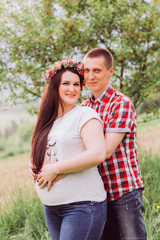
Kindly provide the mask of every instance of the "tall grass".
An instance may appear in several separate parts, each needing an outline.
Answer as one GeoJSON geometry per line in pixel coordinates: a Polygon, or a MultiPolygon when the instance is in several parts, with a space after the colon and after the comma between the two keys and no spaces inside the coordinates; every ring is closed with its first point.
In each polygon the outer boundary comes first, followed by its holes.
{"type": "Polygon", "coordinates": [[[153,203],[160,204],[160,173],[160,156],[156,155],[153,157],[149,154],[142,154],[144,155],[140,155],[140,157],[142,156],[141,160],[142,162],[140,163],[144,180],[145,188],[145,193],[149,199],[150,203],[153,203]]]}
{"type": "Polygon", "coordinates": [[[48,240],[50,239],[45,222],[43,208],[43,206],[39,200],[37,195],[36,194],[36,193],[29,194],[28,191],[23,191],[19,188],[17,188],[13,193],[10,200],[6,204],[4,209],[1,209],[0,226],[0,239],[3,240],[48,240]]]}
{"type": "MultiPolygon", "coordinates": [[[[38,198],[37,194],[34,192],[29,194],[27,189],[22,191],[21,189],[17,188],[13,193],[10,200],[7,202],[5,208],[1,209],[0,216],[0,239],[3,240],[49,240],[50,238],[46,226],[44,217],[43,206],[38,198]]],[[[140,164],[141,169],[144,181],[145,189],[143,195],[144,206],[145,208],[144,217],[148,236],[148,240],[160,240],[160,173],[160,156],[155,156],[144,153],[139,154],[140,164]]]]}
{"type": "Polygon", "coordinates": [[[144,181],[145,189],[143,195],[143,200],[145,209],[144,216],[147,232],[148,236],[147,240],[160,240],[160,156],[156,155],[154,157],[150,154],[143,153],[142,155],[141,153],[139,157],[140,161],[140,165],[144,181]]]}

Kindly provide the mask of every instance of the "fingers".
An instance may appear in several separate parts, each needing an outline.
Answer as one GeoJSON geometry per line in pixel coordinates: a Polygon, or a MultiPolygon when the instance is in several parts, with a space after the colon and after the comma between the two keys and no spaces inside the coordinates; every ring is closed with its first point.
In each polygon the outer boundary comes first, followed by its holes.
{"type": "Polygon", "coordinates": [[[30,176],[34,178],[36,177],[36,175],[30,168],[29,170],[30,176]]]}
{"type": "Polygon", "coordinates": [[[47,191],[51,191],[50,190],[52,186],[52,182],[48,182],[47,189],[47,191]]]}
{"type": "Polygon", "coordinates": [[[44,188],[47,184],[47,191],[50,191],[52,184],[52,182],[48,182],[43,179],[43,177],[39,177],[39,175],[37,180],[38,184],[39,187],[40,185],[40,189],[44,188]]]}
{"type": "Polygon", "coordinates": [[[35,177],[37,176],[33,177],[33,182],[36,183],[37,177],[35,177]]]}
{"type": "Polygon", "coordinates": [[[56,177],[53,181],[52,181],[48,179],[49,180],[44,180],[44,178],[42,174],[41,173],[37,175],[38,187],[39,185],[41,189],[45,187],[47,184],[47,191],[50,191],[51,187],[57,182],[66,176],[66,174],[60,174],[57,176],[56,177]]]}
{"type": "Polygon", "coordinates": [[[47,184],[46,180],[45,182],[44,180],[40,186],[40,189],[44,188],[47,184]]]}
{"type": "Polygon", "coordinates": [[[33,180],[35,182],[37,178],[37,174],[34,173],[32,169],[32,168],[29,167],[29,173],[33,180]]]}
{"type": "Polygon", "coordinates": [[[58,174],[60,175],[56,175],[58,176],[52,181],[51,186],[52,186],[57,182],[66,176],[66,174],[58,174]]]}
{"type": "Polygon", "coordinates": [[[40,175],[39,174],[37,180],[38,178],[38,186],[40,186],[40,189],[44,188],[47,184],[47,191],[50,191],[51,187],[57,182],[66,176],[66,174],[61,174],[59,175],[51,182],[49,181],[50,182],[44,181],[44,180],[42,176],[40,175]]]}
{"type": "Polygon", "coordinates": [[[47,181],[45,181],[41,178],[42,179],[38,180],[38,187],[39,185],[41,190],[43,188],[47,185],[47,181]]]}
{"type": "Polygon", "coordinates": [[[48,183],[48,181],[46,180],[44,180],[43,176],[40,174],[39,173],[37,178],[38,186],[40,186],[40,189],[44,188],[48,183]]]}
{"type": "Polygon", "coordinates": [[[52,184],[51,182],[44,181],[42,178],[39,180],[38,181],[38,186],[40,186],[40,189],[44,188],[47,184],[47,191],[50,191],[52,184]]]}

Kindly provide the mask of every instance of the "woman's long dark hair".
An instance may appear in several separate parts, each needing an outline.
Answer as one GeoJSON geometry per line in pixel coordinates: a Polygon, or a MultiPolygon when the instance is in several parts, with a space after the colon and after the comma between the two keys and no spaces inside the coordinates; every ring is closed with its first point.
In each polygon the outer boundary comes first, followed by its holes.
{"type": "Polygon", "coordinates": [[[46,148],[48,135],[51,128],[56,118],[57,118],[59,106],[63,107],[62,108],[62,112],[64,112],[64,109],[62,100],[60,97],[59,92],[59,88],[61,81],[62,76],[64,72],[69,71],[70,71],[76,74],[80,77],[80,84],[82,89],[83,78],[75,69],[71,68],[66,68],[68,69],[62,69],[57,72],[55,76],[51,79],[50,83],[46,86],[41,103],[37,121],[34,131],[32,139],[32,144],[31,157],[33,165],[33,173],[37,173],[41,170],[43,163],[45,155],[46,148]]]}

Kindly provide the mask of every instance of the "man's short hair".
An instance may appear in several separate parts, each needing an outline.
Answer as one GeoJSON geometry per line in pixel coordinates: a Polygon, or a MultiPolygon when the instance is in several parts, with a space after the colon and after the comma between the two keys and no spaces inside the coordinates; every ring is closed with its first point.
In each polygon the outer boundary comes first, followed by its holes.
{"type": "Polygon", "coordinates": [[[111,53],[107,50],[103,48],[95,48],[91,50],[84,56],[84,60],[86,58],[94,58],[103,57],[105,61],[104,64],[105,64],[107,69],[108,69],[113,66],[113,58],[111,53]]]}

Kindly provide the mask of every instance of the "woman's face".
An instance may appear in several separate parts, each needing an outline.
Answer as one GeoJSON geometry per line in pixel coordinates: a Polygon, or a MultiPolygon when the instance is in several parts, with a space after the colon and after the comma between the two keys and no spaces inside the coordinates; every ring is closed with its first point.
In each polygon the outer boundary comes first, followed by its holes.
{"type": "Polygon", "coordinates": [[[59,94],[62,100],[65,107],[73,107],[77,101],[79,97],[81,91],[80,80],[79,76],[76,74],[69,71],[65,71],[62,76],[61,81],[59,88],[59,94]]]}

